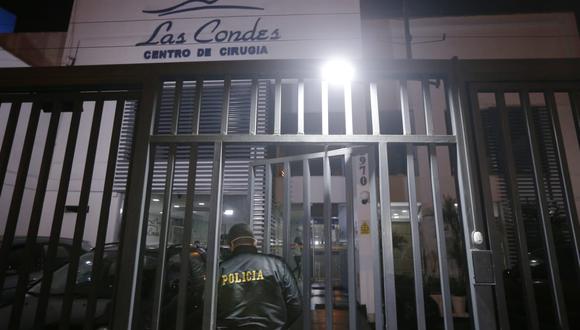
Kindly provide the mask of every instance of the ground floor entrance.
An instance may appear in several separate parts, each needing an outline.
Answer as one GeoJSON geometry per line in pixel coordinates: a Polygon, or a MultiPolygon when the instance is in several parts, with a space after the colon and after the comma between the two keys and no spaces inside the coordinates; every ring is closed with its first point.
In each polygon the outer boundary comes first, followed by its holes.
{"type": "Polygon", "coordinates": [[[237,223],[247,223],[253,231],[259,252],[276,255],[287,263],[304,299],[302,313],[291,329],[574,329],[579,323],[580,264],[578,215],[580,183],[576,160],[580,160],[580,86],[571,72],[580,72],[580,63],[540,62],[547,72],[540,79],[519,62],[408,61],[359,65],[357,79],[339,84],[319,78],[319,63],[287,61],[192,65],[123,66],[102,68],[60,68],[5,71],[11,82],[0,82],[0,164],[2,245],[0,250],[1,328],[29,329],[34,327],[140,329],[215,329],[220,309],[220,264],[230,256],[227,233],[237,223]],[[39,75],[53,75],[54,81],[36,80],[39,75]]]}

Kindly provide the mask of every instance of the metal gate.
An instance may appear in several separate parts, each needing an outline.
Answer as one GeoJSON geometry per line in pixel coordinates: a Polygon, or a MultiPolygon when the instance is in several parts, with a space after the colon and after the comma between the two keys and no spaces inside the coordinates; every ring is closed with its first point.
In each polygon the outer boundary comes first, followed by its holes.
{"type": "MultiPolygon", "coordinates": [[[[127,177],[127,192],[118,233],[121,243],[110,266],[111,291],[104,306],[108,321],[93,319],[95,306],[99,304],[98,280],[88,284],[92,297],[82,311],[88,313],[87,329],[101,321],[115,329],[142,328],[182,328],[185,323],[191,326],[187,262],[194,244],[208,248],[202,307],[195,305],[200,327],[215,328],[218,305],[217,278],[222,236],[235,218],[251,223],[264,251],[280,245],[280,253],[291,262],[291,219],[299,214],[305,228],[320,228],[323,289],[333,288],[333,254],[345,245],[346,295],[347,322],[340,323],[337,296],[323,295],[324,320],[315,324],[315,308],[305,306],[302,328],[373,325],[376,329],[418,328],[473,329],[518,328],[518,315],[526,315],[525,324],[538,329],[552,323],[565,330],[575,326],[569,298],[562,286],[561,261],[550,221],[552,200],[558,208],[555,214],[567,224],[566,238],[574,259],[574,276],[578,276],[578,222],[560,129],[554,116],[552,91],[545,94],[544,114],[529,116],[527,93],[546,90],[522,83],[506,86],[498,83],[550,80],[544,84],[558,93],[557,81],[573,96],[570,107],[578,131],[577,61],[400,61],[359,64],[356,81],[336,86],[320,79],[318,61],[268,61],[264,62],[144,65],[76,68],[4,69],[1,85],[3,111],[8,111],[0,160],[2,179],[8,174],[6,163],[20,153],[11,152],[11,141],[17,126],[16,114],[22,111],[11,98],[33,97],[30,120],[18,164],[18,173],[5,223],[1,255],[8,256],[23,207],[17,198],[25,188],[38,114],[45,106],[43,95],[56,96],[49,126],[54,127],[60,102],[71,100],[73,120],[89,100],[91,112],[98,114],[107,101],[116,100],[115,127],[121,128],[120,105],[137,105],[132,150],[127,177]],[[512,119],[499,112],[500,135],[494,136],[483,126],[478,93],[494,92],[495,110],[507,107],[507,93],[520,93],[533,169],[526,172],[533,185],[522,184],[518,160],[508,157],[494,163],[486,158],[510,154],[512,119]],[[546,286],[555,304],[553,323],[533,318],[540,303],[533,298],[534,278],[527,263],[545,261],[546,286]],[[531,238],[520,196],[531,186],[538,205],[538,233],[547,256],[542,261],[526,253],[531,238]],[[511,308],[507,270],[520,268],[526,311],[522,314],[511,308]],[[361,204],[353,159],[366,154],[368,196],[364,218],[357,209],[361,204]],[[554,126],[550,149],[556,158],[542,158],[537,132],[541,124],[554,126]],[[505,192],[497,205],[488,179],[491,175],[502,179],[505,192]],[[303,208],[292,207],[291,179],[303,182],[300,193],[303,208]],[[333,234],[336,212],[344,209],[345,233],[333,234]],[[318,208],[307,206],[315,196],[312,181],[323,183],[318,208]],[[498,232],[496,212],[504,213],[511,231],[498,232]],[[457,293],[467,296],[467,308],[451,306],[457,293]],[[346,187],[339,206],[335,206],[335,187],[346,187]],[[492,139],[505,141],[491,154],[489,146],[492,139]],[[362,292],[365,282],[372,282],[373,293],[362,292]],[[493,173],[487,173],[484,164],[493,165],[493,173]],[[278,215],[272,211],[272,203],[277,202],[278,215]],[[369,310],[360,312],[362,302],[369,310]]],[[[86,199],[91,190],[93,142],[88,144],[78,217],[74,222],[73,252],[65,276],[64,302],[56,313],[63,329],[73,322],[70,310],[77,307],[75,271],[79,268],[86,199]]],[[[66,199],[68,180],[63,166],[60,194],[56,204],[46,273],[52,273],[66,199]]],[[[41,178],[48,176],[50,161],[47,157],[38,178],[27,240],[36,242],[35,222],[44,202],[41,178]]],[[[102,209],[110,210],[108,198],[118,161],[113,152],[109,153],[102,209]]],[[[19,314],[28,289],[22,274],[16,296],[20,300],[5,313],[19,314]]],[[[50,275],[45,276],[39,296],[44,305],[52,296],[50,275]]],[[[74,167],[74,140],[83,131],[68,138],[65,165],[74,167]]],[[[311,272],[315,254],[303,253],[302,276],[311,272]]],[[[313,232],[302,230],[304,251],[314,250],[313,232]]],[[[95,256],[108,251],[103,238],[96,240],[95,256]]],[[[94,117],[88,140],[97,141],[99,136],[94,117]]],[[[103,210],[100,222],[105,230],[112,216],[103,210]]],[[[302,281],[306,299],[312,292],[308,277],[302,281]]],[[[25,320],[16,316],[8,320],[14,329],[25,320]]],[[[53,138],[49,137],[43,154],[49,158],[53,138]]],[[[2,257],[0,276],[6,276],[7,261],[2,257]]],[[[92,261],[97,269],[104,259],[97,256],[92,261]]],[[[38,316],[37,326],[48,319],[38,316]]]]}
{"type": "MultiPolygon", "coordinates": [[[[372,247],[374,291],[373,324],[378,329],[404,327],[407,321],[422,329],[427,329],[424,261],[419,216],[416,176],[419,166],[418,153],[422,154],[428,170],[423,175],[427,180],[434,236],[435,278],[430,283],[440,289],[441,302],[438,319],[448,330],[454,327],[454,317],[464,317],[468,326],[471,319],[478,323],[479,291],[488,289],[472,281],[471,311],[460,316],[452,313],[442,194],[440,188],[438,147],[444,149],[454,167],[449,189],[454,189],[456,214],[466,216],[461,210],[470,210],[470,199],[458,197],[471,195],[463,182],[466,163],[454,154],[462,135],[457,105],[449,79],[445,74],[417,73],[410,75],[382,72],[345,85],[335,86],[317,77],[317,68],[306,71],[297,70],[273,76],[244,74],[211,77],[211,81],[202,75],[182,76],[157,82],[153,95],[159,95],[156,114],[151,116],[153,132],[136,141],[150,141],[149,145],[135,146],[145,153],[150,147],[148,188],[142,198],[128,201],[128,212],[141,219],[160,214],[158,239],[135,238],[145,250],[145,242],[158,241],[159,262],[156,272],[152,328],[163,326],[165,281],[168,273],[165,255],[172,244],[171,239],[177,210],[185,206],[185,215],[176,222],[183,223],[182,256],[187,255],[191,238],[192,219],[205,211],[197,206],[206,206],[208,256],[203,321],[205,328],[213,328],[219,303],[216,280],[222,237],[226,231],[228,218],[241,210],[230,208],[237,203],[235,184],[241,180],[248,196],[249,211],[241,220],[251,222],[265,252],[272,252],[274,224],[279,224],[283,234],[278,243],[281,255],[290,261],[290,197],[289,193],[290,163],[297,160],[321,159],[324,196],[322,207],[324,258],[324,289],[325,327],[330,328],[338,326],[333,317],[332,275],[331,210],[330,159],[337,156],[347,169],[351,167],[349,147],[364,147],[369,157],[369,206],[381,205],[378,209],[370,207],[370,227],[372,247]],[[397,311],[397,296],[408,294],[397,291],[392,222],[391,195],[394,190],[406,197],[408,217],[410,267],[406,278],[410,285],[404,289],[414,292],[404,307],[397,311]],[[285,197],[280,202],[281,216],[275,222],[272,213],[272,163],[280,163],[285,197]],[[265,99],[267,117],[264,130],[258,131],[260,114],[259,97],[260,93],[271,95],[265,99]],[[164,191],[154,198],[152,187],[163,168],[164,191]],[[279,158],[284,155],[301,149],[323,148],[323,152],[279,158]],[[397,167],[404,183],[393,188],[389,181],[390,173],[397,167]],[[211,162],[212,176],[200,175],[202,156],[204,162],[211,162]],[[247,177],[231,176],[239,164],[244,164],[247,177]],[[413,310],[409,321],[397,320],[406,310],[413,310]],[[432,104],[432,89],[440,101],[436,111],[432,104]],[[398,154],[396,166],[390,163],[392,149],[398,154]],[[243,98],[250,100],[244,109],[237,108],[243,98]],[[176,168],[183,168],[184,176],[177,176],[176,168]],[[204,190],[203,184],[211,179],[210,189],[204,190]],[[153,202],[162,202],[161,208],[152,207],[153,202]],[[409,97],[410,90],[413,95],[413,111],[409,97]],[[319,121],[308,120],[315,113],[319,121]],[[390,117],[380,117],[388,109],[390,117]],[[241,124],[238,118],[250,119],[241,124]]],[[[345,171],[347,211],[348,316],[350,328],[357,328],[354,240],[352,173],[351,169],[345,171]]],[[[305,199],[309,197],[310,167],[301,164],[305,199]]],[[[311,327],[310,301],[306,301],[303,328],[311,327]]],[[[179,328],[185,318],[185,305],[180,303],[176,315],[179,328]]],[[[311,262],[306,252],[303,272],[307,275],[311,262]]],[[[305,297],[310,298],[310,282],[306,280],[303,287],[305,297]]],[[[307,247],[313,239],[305,228],[303,240],[307,247]]],[[[464,241],[471,233],[460,231],[456,240],[464,241]]],[[[132,231],[143,231],[143,224],[135,222],[132,231]]],[[[304,219],[310,219],[309,208],[304,206],[304,219]]],[[[182,272],[180,288],[185,288],[185,277],[182,272]]],[[[133,300],[132,293],[126,297],[129,306],[133,300]]],[[[139,177],[140,190],[146,187],[139,177]]]]}

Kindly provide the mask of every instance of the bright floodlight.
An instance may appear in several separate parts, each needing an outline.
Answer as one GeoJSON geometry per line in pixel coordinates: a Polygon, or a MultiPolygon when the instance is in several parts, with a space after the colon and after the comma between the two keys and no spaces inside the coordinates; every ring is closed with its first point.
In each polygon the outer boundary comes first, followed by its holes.
{"type": "Polygon", "coordinates": [[[224,215],[230,216],[234,214],[234,210],[230,209],[226,209],[224,212],[224,215]]]}
{"type": "Polygon", "coordinates": [[[330,83],[335,84],[342,84],[350,82],[354,76],[354,68],[352,64],[345,60],[339,59],[335,59],[327,62],[323,65],[322,70],[322,79],[330,83]]]}

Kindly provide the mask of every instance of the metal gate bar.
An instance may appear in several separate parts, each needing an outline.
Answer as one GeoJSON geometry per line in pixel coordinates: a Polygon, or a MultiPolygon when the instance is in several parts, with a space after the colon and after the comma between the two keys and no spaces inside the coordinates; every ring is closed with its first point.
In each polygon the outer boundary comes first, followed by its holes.
{"type": "Polygon", "coordinates": [[[344,96],[345,118],[345,134],[348,136],[353,135],[353,121],[352,110],[353,112],[352,105],[352,87],[350,82],[346,82],[344,85],[344,96]]]}
{"type": "Polygon", "coordinates": [[[203,94],[204,80],[202,79],[197,79],[196,84],[194,107],[192,122],[193,120],[192,134],[195,135],[199,134],[199,130],[200,118],[202,106],[202,100],[203,94]]]}
{"type": "Polygon", "coordinates": [[[537,308],[532,280],[531,272],[529,265],[528,246],[526,232],[518,188],[517,181],[517,173],[513,151],[509,123],[508,109],[505,102],[504,91],[495,92],[496,106],[499,112],[500,124],[500,134],[505,155],[505,168],[508,185],[508,193],[511,198],[511,206],[514,220],[517,230],[517,239],[520,262],[520,269],[522,273],[526,310],[528,322],[528,326],[532,329],[539,329],[539,322],[537,312],[537,308]]]}
{"type": "Polygon", "coordinates": [[[332,272],[332,226],[331,183],[331,177],[330,160],[328,154],[326,153],[323,159],[323,166],[324,204],[323,208],[325,252],[325,299],[326,329],[333,329],[333,295],[332,272]]]}
{"type": "Polygon", "coordinates": [[[61,178],[55,207],[50,236],[50,243],[48,248],[46,261],[43,271],[43,276],[40,293],[40,296],[37,307],[34,324],[35,328],[41,327],[44,323],[48,304],[48,300],[52,282],[54,263],[56,258],[59,238],[62,226],[63,218],[70,179],[71,170],[74,159],[75,150],[82,110],[82,101],[75,99],[74,105],[65,154],[61,172],[61,178]]]}
{"type": "Polygon", "coordinates": [[[186,324],[186,307],[192,308],[187,305],[188,283],[187,279],[190,274],[189,266],[190,264],[189,257],[193,223],[193,218],[195,191],[195,183],[197,171],[197,145],[190,145],[190,152],[187,185],[184,224],[184,229],[182,244],[181,254],[179,287],[176,326],[176,330],[185,328],[186,324]]]}
{"type": "Polygon", "coordinates": [[[346,230],[347,244],[347,257],[348,279],[348,294],[349,328],[350,330],[354,330],[358,328],[358,321],[356,305],[356,285],[355,242],[356,238],[354,225],[355,219],[354,209],[355,201],[355,195],[352,191],[355,189],[353,177],[353,167],[352,162],[353,156],[349,150],[344,156],[346,192],[347,215],[346,216],[347,226],[346,230]]]}
{"type": "Polygon", "coordinates": [[[329,91],[328,81],[322,81],[321,84],[321,129],[322,135],[329,135],[329,101],[328,99],[329,91]]]}
{"type": "MultiPolygon", "coordinates": [[[[451,295],[450,291],[446,241],[445,226],[443,215],[439,176],[439,169],[437,155],[437,145],[428,144],[431,185],[433,202],[433,210],[435,219],[437,247],[439,268],[440,281],[443,303],[443,317],[445,330],[453,330],[454,326],[453,321],[451,303],[451,295]]],[[[431,102],[430,84],[429,80],[423,80],[421,84],[425,116],[426,130],[426,135],[433,135],[434,129],[431,102]]]]}
{"type": "MultiPolygon", "coordinates": [[[[25,249],[25,260],[32,260],[32,249],[38,233],[41,220],[42,208],[47,187],[57,132],[60,116],[60,108],[54,108],[50,120],[49,127],[44,148],[42,161],[39,174],[33,206],[27,233],[25,249]]],[[[20,324],[22,311],[25,300],[25,294],[29,280],[29,275],[32,270],[25,267],[19,272],[17,288],[14,296],[15,300],[12,306],[11,319],[15,328],[19,328],[20,324]]]]}
{"type": "Polygon", "coordinates": [[[235,143],[254,144],[271,144],[275,145],[291,143],[312,143],[341,146],[366,144],[383,142],[390,143],[434,144],[451,145],[456,143],[456,136],[440,135],[427,136],[419,135],[378,135],[374,136],[368,135],[354,135],[350,136],[342,135],[315,135],[311,134],[299,135],[286,134],[274,136],[275,135],[254,135],[232,134],[224,135],[204,134],[202,135],[180,135],[176,136],[164,135],[152,135],[150,138],[150,143],[155,144],[177,144],[200,143],[205,142],[210,143],[215,141],[231,144],[235,143]]]}
{"type": "Polygon", "coordinates": [[[265,200],[265,207],[264,234],[262,245],[262,249],[265,254],[271,254],[271,230],[272,206],[272,188],[271,190],[272,182],[272,170],[270,164],[265,164],[265,183],[266,187],[265,192],[266,193],[265,200]]]}
{"type": "Polygon", "coordinates": [[[95,310],[96,312],[97,292],[102,284],[102,278],[96,274],[102,274],[103,266],[103,257],[109,217],[110,206],[115,175],[117,157],[122,125],[123,112],[125,101],[117,98],[110,144],[102,198],[97,231],[95,248],[93,252],[93,270],[91,275],[94,280],[88,297],[86,313],[86,321],[84,330],[89,330],[93,329],[95,310]]]}
{"type": "Polygon", "coordinates": [[[283,192],[284,196],[283,221],[283,256],[284,260],[288,263],[290,262],[290,248],[291,240],[290,236],[291,226],[291,188],[290,184],[291,177],[290,162],[286,161],[283,165],[283,169],[284,173],[283,178],[283,192]]]}
{"type": "Polygon", "coordinates": [[[250,114],[249,134],[254,136],[257,132],[257,121],[258,115],[257,117],[258,107],[258,90],[259,92],[258,80],[254,78],[252,81],[251,89],[250,114]]]}
{"type": "Polygon", "coordinates": [[[124,225],[121,229],[122,238],[119,251],[119,262],[120,266],[117,272],[117,280],[114,297],[112,329],[132,329],[135,315],[135,305],[141,302],[135,299],[140,271],[141,261],[145,244],[144,236],[146,211],[151,189],[147,189],[152,181],[152,174],[149,167],[153,168],[154,148],[144,141],[148,140],[154,127],[153,122],[159,97],[157,93],[160,83],[157,78],[152,78],[145,81],[139,101],[139,110],[136,117],[134,139],[136,141],[133,147],[131,162],[132,163],[128,179],[126,205],[123,215],[124,225]],[[132,219],[130,222],[125,219],[132,219]]]}
{"type": "Polygon", "coordinates": [[[297,135],[301,135],[305,133],[304,128],[304,122],[305,100],[304,81],[305,80],[301,79],[298,81],[297,92],[297,135]]]}
{"type": "Polygon", "coordinates": [[[397,330],[396,296],[395,287],[395,279],[393,247],[392,232],[392,225],[390,219],[390,206],[389,175],[387,147],[387,143],[379,143],[378,168],[378,174],[376,169],[377,165],[376,148],[369,151],[368,159],[370,198],[371,211],[370,212],[370,227],[373,255],[373,283],[379,286],[383,283],[383,293],[384,297],[380,294],[380,290],[375,291],[374,297],[375,311],[375,330],[383,330],[385,326],[385,320],[388,329],[397,330]],[[377,191],[380,195],[380,226],[376,207],[379,203],[377,196],[377,191]],[[379,180],[379,189],[377,189],[377,176],[379,180]],[[383,298],[385,301],[383,310],[383,298]]]}
{"type": "MultiPolygon", "coordinates": [[[[175,170],[177,155],[176,157],[177,145],[170,145],[166,168],[166,176],[161,225],[160,239],[159,244],[157,258],[157,266],[155,278],[154,299],[152,325],[152,329],[156,330],[160,328],[160,321],[163,305],[164,286],[165,280],[169,229],[171,225],[171,221],[173,190],[173,185],[175,170]]],[[[176,80],[173,108],[172,111],[171,134],[176,135],[178,130],[178,124],[181,102],[181,97],[183,84],[183,80],[176,80]]],[[[158,89],[161,91],[162,87],[158,89]]]]}
{"type": "Polygon", "coordinates": [[[371,82],[369,86],[371,114],[371,121],[372,135],[375,136],[380,135],[380,119],[379,114],[378,97],[377,82],[371,82]]]}
{"type": "Polygon", "coordinates": [[[16,230],[22,202],[22,197],[24,193],[32,153],[41,110],[39,103],[34,103],[31,110],[26,133],[23,145],[21,152],[20,161],[16,178],[15,185],[11,198],[10,207],[6,224],[3,235],[2,242],[2,246],[0,250],[0,288],[4,287],[5,274],[8,267],[8,256],[12,245],[16,230]]]}
{"type": "MultiPolygon", "coordinates": [[[[474,193],[479,189],[473,164],[476,164],[476,159],[472,156],[468,130],[469,125],[468,112],[461,109],[468,109],[467,102],[469,94],[467,82],[463,80],[459,74],[459,68],[456,62],[453,62],[453,69],[445,87],[445,93],[447,105],[450,110],[452,131],[457,140],[457,178],[460,183],[458,189],[458,197],[460,195],[461,213],[468,271],[471,277],[469,283],[469,291],[470,305],[473,318],[473,325],[475,330],[496,330],[496,318],[495,311],[484,306],[492,306],[494,302],[491,289],[485,286],[477,285],[474,280],[475,268],[472,251],[478,251],[487,247],[485,240],[480,244],[475,244],[471,239],[471,232],[483,232],[486,224],[482,218],[482,213],[474,193]]],[[[499,322],[502,328],[509,330],[509,323],[499,314],[499,322]]],[[[494,235],[489,235],[488,239],[492,248],[497,247],[497,243],[494,239],[494,235]]],[[[496,286],[502,286],[501,278],[496,278],[496,286]]],[[[492,254],[496,262],[498,257],[497,252],[492,254]]],[[[487,222],[487,226],[493,226],[493,222],[487,222]]],[[[491,229],[487,232],[496,232],[491,229]]],[[[494,270],[496,275],[498,270],[494,270]]],[[[496,298],[501,299],[501,295],[496,298]]]]}
{"type": "MultiPolygon", "coordinates": [[[[21,102],[13,101],[11,105],[10,113],[7,122],[1,149],[0,150],[0,195],[2,192],[3,188],[11,151],[13,143],[19,117],[21,105],[21,102]]],[[[4,276],[3,272],[4,268],[0,266],[0,279],[4,276]]],[[[3,280],[0,280],[0,287],[3,287],[3,280]]],[[[4,256],[2,256],[1,260],[5,260],[4,256]]]]}
{"type": "Polygon", "coordinates": [[[311,267],[312,263],[311,240],[312,235],[311,230],[311,216],[310,171],[309,160],[305,158],[302,162],[303,168],[303,211],[304,215],[303,220],[303,260],[302,267],[303,289],[303,330],[309,330],[311,327],[311,312],[310,308],[311,302],[311,267]]]}
{"type": "MultiPolygon", "coordinates": [[[[503,276],[505,269],[502,258],[502,250],[496,235],[489,235],[489,243],[492,253],[492,257],[494,258],[495,294],[496,303],[498,307],[503,306],[497,310],[499,315],[498,321],[501,328],[509,329],[510,327],[507,310],[506,296],[503,276]]],[[[470,93],[474,115],[472,121],[474,124],[474,139],[477,146],[477,159],[484,163],[487,158],[487,154],[484,141],[483,130],[480,119],[480,112],[479,105],[477,101],[477,94],[473,88],[470,93]]],[[[488,178],[489,176],[487,166],[479,166],[480,177],[485,179],[480,180],[480,187],[482,194],[482,207],[487,218],[492,218],[494,213],[491,198],[491,190],[488,178]]],[[[495,233],[499,232],[494,221],[487,221],[487,225],[488,233],[495,233]]],[[[468,256],[468,258],[468,264],[470,261],[468,256]]]]}
{"type": "Polygon", "coordinates": [[[173,185],[176,156],[176,146],[172,145],[169,149],[166,168],[166,176],[162,216],[160,238],[157,257],[157,265],[155,278],[154,297],[152,324],[152,329],[159,330],[165,279],[165,274],[168,240],[169,228],[171,219],[172,207],[171,207],[173,191],[173,185]]]}
{"type": "Polygon", "coordinates": [[[559,268],[553,238],[553,233],[548,212],[548,208],[545,194],[543,168],[542,168],[540,152],[537,140],[534,122],[533,111],[530,104],[528,91],[524,90],[521,94],[521,103],[525,113],[525,120],[528,133],[529,143],[532,154],[532,163],[534,171],[534,179],[537,192],[541,218],[541,226],[548,259],[549,269],[550,284],[554,298],[554,305],[557,318],[561,329],[565,330],[569,329],[567,314],[560,279],[559,268]]]}
{"type": "Polygon", "coordinates": [[[231,79],[230,77],[226,77],[224,81],[224,96],[222,112],[221,121],[221,134],[223,135],[227,135],[228,133],[229,105],[230,101],[231,87],[231,79]]]}
{"type": "MultiPolygon", "coordinates": [[[[406,145],[407,175],[409,211],[413,257],[414,283],[416,305],[417,325],[419,330],[426,330],[423,284],[422,257],[417,204],[415,169],[415,149],[410,145],[406,145]]],[[[407,81],[400,81],[400,95],[403,124],[403,135],[412,135],[412,128],[407,87],[407,81]]]]}
{"type": "MultiPolygon", "coordinates": [[[[570,183],[570,177],[568,167],[568,163],[564,146],[556,102],[553,91],[550,90],[545,93],[546,103],[552,123],[553,136],[555,141],[557,158],[559,160],[558,164],[562,178],[562,183],[564,191],[565,201],[569,222],[570,230],[572,234],[576,260],[576,273],[580,282],[580,225],[574,219],[578,220],[574,199],[573,190],[570,183]]],[[[574,107],[570,110],[574,113],[574,107]]]]}
{"type": "Polygon", "coordinates": [[[282,90],[282,83],[280,78],[275,79],[275,89],[274,112],[274,126],[273,135],[277,135],[281,134],[281,124],[282,90]]]}
{"type": "MultiPolygon", "coordinates": [[[[249,166],[248,181],[249,189],[248,187],[249,192],[248,197],[249,212],[250,228],[254,229],[254,222],[255,210],[254,212],[255,207],[254,203],[255,193],[255,187],[256,183],[255,182],[256,178],[255,173],[255,167],[253,166],[249,166]]],[[[252,151],[249,152],[252,153],[252,151]]]]}
{"type": "Polygon", "coordinates": [[[204,293],[204,302],[203,325],[204,329],[216,329],[217,301],[217,285],[219,270],[220,232],[222,215],[223,172],[224,163],[223,150],[223,144],[217,141],[214,146],[212,181],[213,190],[210,199],[210,207],[209,228],[208,241],[207,264],[206,270],[207,274],[204,293]]]}
{"type": "Polygon", "coordinates": [[[66,330],[69,327],[74,293],[77,277],[76,277],[81,251],[81,245],[83,238],[85,227],[94,169],[102,116],[104,99],[97,99],[96,103],[93,110],[92,124],[85,159],[85,165],[81,191],[79,199],[79,209],[77,216],[73,237],[73,244],[70,255],[70,262],[68,266],[67,280],[60,320],[60,329],[66,330]]]}

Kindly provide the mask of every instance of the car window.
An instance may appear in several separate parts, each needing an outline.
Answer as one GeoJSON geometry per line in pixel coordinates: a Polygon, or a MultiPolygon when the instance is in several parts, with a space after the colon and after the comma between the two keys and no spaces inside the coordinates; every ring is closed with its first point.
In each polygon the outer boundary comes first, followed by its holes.
{"type": "MultiPolygon", "coordinates": [[[[79,263],[76,276],[76,282],[77,288],[88,287],[93,281],[93,260],[94,256],[93,251],[82,255],[79,259],[79,263]]],[[[101,283],[102,287],[98,290],[109,288],[113,280],[110,277],[115,275],[114,266],[114,260],[116,256],[116,253],[110,252],[105,252],[103,259],[103,272],[96,276],[101,276],[101,283]]],[[[66,286],[69,264],[66,264],[54,272],[51,287],[51,294],[64,294],[66,286]]],[[[41,283],[38,283],[30,290],[35,293],[40,293],[40,289],[41,283]]]]}

